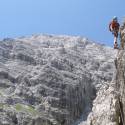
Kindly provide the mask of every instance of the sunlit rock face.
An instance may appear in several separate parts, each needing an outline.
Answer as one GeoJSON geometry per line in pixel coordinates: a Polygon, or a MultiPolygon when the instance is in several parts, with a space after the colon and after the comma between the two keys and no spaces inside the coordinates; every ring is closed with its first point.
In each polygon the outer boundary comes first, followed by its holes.
{"type": "Polygon", "coordinates": [[[85,123],[84,121],[79,124],[80,125],[125,125],[125,21],[120,28],[120,45],[119,50],[116,50],[117,52],[114,62],[115,67],[114,74],[113,78],[111,82],[107,82],[101,87],[100,88],[94,101],[93,100],[93,105],[92,110],[89,114],[87,118],[87,120],[85,123]]]}
{"type": "Polygon", "coordinates": [[[116,86],[118,94],[119,110],[119,114],[118,114],[120,119],[119,123],[120,125],[124,125],[125,123],[125,20],[123,24],[121,27],[120,33],[121,39],[121,49],[118,54],[118,56],[116,62],[117,73],[116,76],[116,86]]]}
{"type": "Polygon", "coordinates": [[[85,120],[88,116],[83,115],[86,112],[91,112],[92,102],[96,95],[96,93],[105,82],[111,82],[114,70],[114,59],[117,52],[109,47],[95,43],[84,38],[79,37],[46,35],[34,35],[29,37],[24,37],[12,39],[7,38],[0,42],[0,125],[71,125],[76,122],[82,114],[85,120]]]}
{"type": "Polygon", "coordinates": [[[115,83],[110,83],[110,86],[109,83],[105,83],[105,85],[103,85],[100,89],[97,94],[97,96],[93,103],[93,106],[92,111],[88,116],[86,124],[84,124],[81,122],[82,123],[78,125],[120,125],[119,122],[120,119],[119,114],[119,104],[116,90],[115,89],[115,83]]]}

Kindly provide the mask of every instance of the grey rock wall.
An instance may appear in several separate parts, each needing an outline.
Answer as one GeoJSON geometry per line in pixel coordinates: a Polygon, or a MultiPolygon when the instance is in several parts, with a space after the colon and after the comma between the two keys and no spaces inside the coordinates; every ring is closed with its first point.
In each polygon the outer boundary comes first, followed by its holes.
{"type": "Polygon", "coordinates": [[[0,125],[70,125],[79,119],[81,115],[83,115],[87,108],[91,110],[92,102],[96,95],[96,93],[105,82],[111,82],[114,70],[114,60],[116,52],[109,47],[92,42],[87,39],[79,37],[62,36],[44,35],[34,35],[30,37],[17,38],[13,39],[5,39],[0,42],[0,125]]]}
{"type": "Polygon", "coordinates": [[[116,58],[114,61],[115,68],[114,73],[114,75],[111,83],[107,82],[106,84],[101,87],[97,93],[97,97],[96,98],[93,102],[92,112],[89,115],[86,123],[82,122],[78,125],[125,125],[125,49],[124,51],[125,45],[125,24],[124,22],[120,29],[120,46],[119,50],[117,50],[116,58]]]}
{"type": "Polygon", "coordinates": [[[116,85],[118,93],[119,110],[120,124],[120,125],[124,125],[125,123],[125,93],[124,95],[125,89],[124,91],[125,85],[125,51],[123,50],[122,49],[119,53],[119,55],[117,61],[117,70],[116,83],[117,87],[116,85]]]}
{"type": "Polygon", "coordinates": [[[119,110],[119,112],[120,122],[119,120],[120,125],[125,125],[125,95],[124,91],[125,93],[124,87],[125,89],[125,49],[124,51],[125,47],[125,21],[121,27],[120,31],[121,43],[121,49],[118,54],[118,56],[116,62],[117,73],[116,76],[116,85],[118,93],[119,110]]]}

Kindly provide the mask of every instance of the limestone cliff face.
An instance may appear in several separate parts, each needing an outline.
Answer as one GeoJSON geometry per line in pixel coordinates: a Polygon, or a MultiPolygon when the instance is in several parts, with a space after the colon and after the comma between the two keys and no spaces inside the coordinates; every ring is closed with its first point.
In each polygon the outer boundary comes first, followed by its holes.
{"type": "MultiPolygon", "coordinates": [[[[34,35],[30,37],[25,37],[13,39],[5,39],[2,41],[0,41],[0,125],[71,125],[80,118],[80,116],[91,111],[92,102],[96,95],[96,93],[106,82],[110,82],[112,80],[113,74],[115,67],[113,62],[114,62],[116,51],[115,51],[109,47],[92,42],[87,39],[79,37],[62,36],[42,35],[34,35]]],[[[84,121],[88,115],[84,115],[84,121]]]]}
{"type": "MultiPolygon", "coordinates": [[[[117,90],[119,94],[118,97],[119,104],[120,118],[121,118],[120,120],[121,124],[119,125],[125,125],[125,50],[121,50],[120,50],[118,54],[117,63],[116,62],[117,66],[116,64],[117,68],[117,73],[116,80],[117,90]]],[[[122,49],[124,49],[125,47],[125,23],[124,23],[121,29],[121,42],[122,44],[121,43],[122,49]]]]}
{"type": "MultiPolygon", "coordinates": [[[[119,125],[119,104],[117,94],[115,90],[115,85],[114,83],[110,83],[110,86],[109,84],[105,84],[99,91],[96,98],[93,103],[93,106],[92,111],[89,115],[87,121],[88,122],[84,125],[119,125]]],[[[85,124],[80,124],[83,125],[85,124]]]]}
{"type": "Polygon", "coordinates": [[[121,43],[120,48],[117,52],[116,58],[114,61],[115,68],[114,73],[114,75],[112,80],[109,84],[108,82],[100,88],[98,92],[97,91],[97,96],[95,100],[93,102],[93,106],[92,111],[89,115],[87,119],[87,121],[85,124],[84,122],[78,125],[125,125],[125,49],[124,51],[125,45],[125,22],[122,27],[121,25],[120,33],[121,43]]]}
{"type": "Polygon", "coordinates": [[[119,111],[120,123],[119,121],[120,124],[118,125],[125,125],[125,119],[124,121],[125,117],[125,92],[124,94],[125,90],[124,91],[125,87],[125,73],[124,75],[125,71],[125,51],[123,50],[122,49],[119,53],[117,61],[117,68],[116,83],[116,88],[118,93],[118,97],[119,111]]]}

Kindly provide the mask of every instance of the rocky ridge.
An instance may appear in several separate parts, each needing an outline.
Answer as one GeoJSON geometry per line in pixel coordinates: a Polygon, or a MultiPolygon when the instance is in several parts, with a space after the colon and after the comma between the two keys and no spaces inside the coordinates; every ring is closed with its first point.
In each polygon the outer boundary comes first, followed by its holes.
{"type": "Polygon", "coordinates": [[[125,88],[124,90],[125,86],[125,49],[124,51],[125,45],[125,21],[121,27],[120,35],[121,39],[121,44],[122,50],[119,51],[118,56],[116,62],[117,73],[116,74],[116,87],[118,94],[119,110],[119,114],[118,114],[120,119],[119,121],[119,125],[125,125],[125,88]]]}
{"type": "Polygon", "coordinates": [[[111,83],[107,83],[103,86],[101,87],[97,93],[97,96],[93,103],[93,106],[92,111],[89,115],[85,124],[84,122],[82,123],[81,121],[80,125],[125,125],[125,93],[124,95],[125,89],[124,90],[125,84],[125,50],[124,52],[125,44],[125,23],[122,24],[120,31],[120,39],[121,37],[120,44],[120,48],[117,53],[116,58],[114,61],[115,67],[114,75],[112,80],[111,83]]]}

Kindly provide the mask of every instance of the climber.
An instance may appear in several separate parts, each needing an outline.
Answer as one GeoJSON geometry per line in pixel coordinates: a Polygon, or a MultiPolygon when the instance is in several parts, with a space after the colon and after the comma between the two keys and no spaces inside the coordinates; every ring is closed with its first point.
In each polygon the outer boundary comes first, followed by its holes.
{"type": "Polygon", "coordinates": [[[117,42],[119,30],[120,24],[119,26],[118,20],[116,16],[114,16],[112,21],[109,25],[109,27],[110,33],[111,31],[114,36],[114,49],[118,49],[118,43],[117,42]]]}

